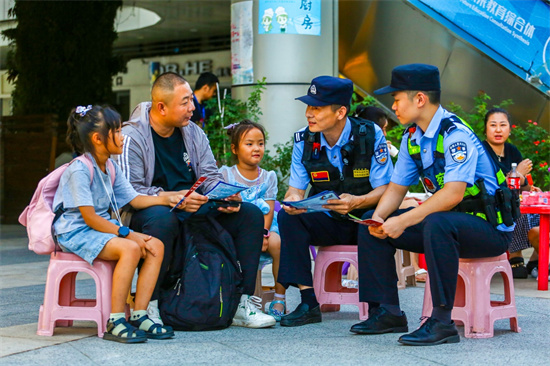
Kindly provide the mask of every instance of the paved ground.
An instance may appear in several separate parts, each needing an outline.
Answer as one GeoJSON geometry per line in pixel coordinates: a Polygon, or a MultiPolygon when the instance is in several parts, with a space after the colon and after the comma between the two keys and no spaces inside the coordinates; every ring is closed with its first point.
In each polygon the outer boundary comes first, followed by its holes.
{"type": "MultiPolygon", "coordinates": [[[[213,332],[177,332],[174,339],[166,341],[152,341],[139,345],[125,345],[104,341],[96,336],[95,323],[77,321],[74,328],[57,328],[53,337],[36,336],[38,310],[43,298],[48,258],[28,251],[24,229],[18,226],[1,226],[0,231],[0,365],[98,365],[161,364],[170,365],[193,364],[255,365],[259,364],[302,365],[369,365],[459,365],[548,364],[550,353],[548,330],[550,326],[550,293],[537,291],[535,279],[515,280],[516,297],[521,333],[511,333],[507,319],[495,322],[495,336],[490,339],[468,339],[461,337],[461,343],[434,347],[407,347],[396,343],[399,335],[361,336],[351,334],[348,329],[358,321],[358,309],[353,306],[343,306],[340,312],[323,314],[323,322],[298,328],[283,328],[278,325],[270,329],[255,330],[235,327],[213,332]]],[[[420,287],[410,287],[400,291],[402,307],[408,316],[410,330],[418,328],[424,289],[420,287]]],[[[90,277],[78,280],[77,295],[89,297],[94,295],[94,285],[90,277]]],[[[491,286],[495,299],[502,298],[502,283],[496,277],[491,286]]],[[[291,289],[288,295],[291,310],[297,305],[299,293],[291,289]]],[[[264,277],[269,281],[269,266],[264,271],[264,277]]]]}

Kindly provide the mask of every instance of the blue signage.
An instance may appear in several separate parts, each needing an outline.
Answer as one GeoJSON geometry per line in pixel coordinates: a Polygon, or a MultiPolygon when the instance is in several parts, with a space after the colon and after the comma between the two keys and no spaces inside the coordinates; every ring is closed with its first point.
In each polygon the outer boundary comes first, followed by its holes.
{"type": "Polygon", "coordinates": [[[410,0],[414,3],[420,2],[442,16],[485,46],[511,63],[520,70],[511,70],[519,76],[530,81],[536,86],[542,87],[542,82],[548,89],[550,82],[550,5],[541,0],[445,0],[410,0]]]}
{"type": "Polygon", "coordinates": [[[317,36],[321,35],[321,0],[259,0],[259,13],[258,34],[290,34],[313,35],[317,36]]]}

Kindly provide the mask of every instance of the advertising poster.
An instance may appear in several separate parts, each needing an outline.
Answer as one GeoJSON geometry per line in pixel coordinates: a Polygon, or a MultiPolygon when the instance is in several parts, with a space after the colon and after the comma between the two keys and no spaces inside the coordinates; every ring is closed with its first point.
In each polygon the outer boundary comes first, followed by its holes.
{"type": "Polygon", "coordinates": [[[321,36],[321,0],[259,0],[258,34],[293,34],[321,36]]]}
{"type": "Polygon", "coordinates": [[[431,0],[418,0],[427,6],[518,67],[526,73],[518,76],[525,78],[536,76],[545,86],[550,86],[550,5],[542,1],[527,0],[523,1],[511,0],[455,0],[451,1],[431,0]]]}
{"type": "Polygon", "coordinates": [[[252,14],[253,1],[246,1],[242,2],[231,4],[231,59],[232,85],[247,84],[251,84],[254,82],[253,67],[253,37],[252,14]]]}

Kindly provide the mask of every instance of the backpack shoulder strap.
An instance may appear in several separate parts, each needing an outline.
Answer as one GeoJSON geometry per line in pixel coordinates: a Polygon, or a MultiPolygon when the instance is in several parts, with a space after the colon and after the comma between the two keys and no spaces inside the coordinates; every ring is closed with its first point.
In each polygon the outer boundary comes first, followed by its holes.
{"type": "Polygon", "coordinates": [[[111,158],[109,158],[106,163],[106,166],[110,173],[110,177],[112,186],[114,186],[114,184],[116,176],[116,171],[113,162],[111,158]]]}
{"type": "Polygon", "coordinates": [[[76,160],[78,160],[82,162],[87,166],[90,173],[90,184],[92,184],[94,175],[94,171],[93,164],[90,158],[84,154],[75,158],[71,163],[75,161],[76,160]]]}
{"type": "MultiPolygon", "coordinates": [[[[88,168],[90,173],[90,184],[92,183],[94,175],[94,169],[93,164],[89,156],[85,154],[84,154],[77,157],[72,161],[79,160],[85,164],[88,168]]],[[[111,185],[114,186],[116,171],[112,160],[109,158],[108,160],[107,158],[106,166],[110,173],[111,185]]]]}

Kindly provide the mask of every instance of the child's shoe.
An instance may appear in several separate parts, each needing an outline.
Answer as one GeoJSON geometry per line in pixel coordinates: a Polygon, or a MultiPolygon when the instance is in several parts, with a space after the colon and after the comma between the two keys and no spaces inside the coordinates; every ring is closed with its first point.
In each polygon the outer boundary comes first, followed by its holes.
{"type": "Polygon", "coordinates": [[[149,318],[145,310],[141,310],[139,311],[135,311],[130,318],[130,324],[144,332],[147,338],[154,339],[168,339],[174,337],[174,333],[173,329],[169,326],[164,326],[154,322],[149,318]]]}
{"type": "Polygon", "coordinates": [[[272,326],[276,324],[276,320],[272,316],[265,314],[260,310],[261,306],[261,300],[259,297],[255,296],[242,295],[237,311],[233,319],[232,325],[253,328],[263,328],[272,326]]]}
{"type": "Polygon", "coordinates": [[[147,341],[147,337],[144,331],[140,330],[128,323],[124,317],[121,317],[117,319],[110,318],[108,322],[106,331],[103,336],[103,339],[123,343],[142,343],[147,341]]]}
{"type": "Polygon", "coordinates": [[[285,301],[281,300],[273,300],[270,304],[268,311],[268,315],[272,316],[276,321],[276,322],[280,322],[282,316],[285,315],[286,311],[286,305],[285,301]],[[283,305],[283,309],[282,311],[274,308],[275,303],[276,304],[281,304],[283,305]]]}

